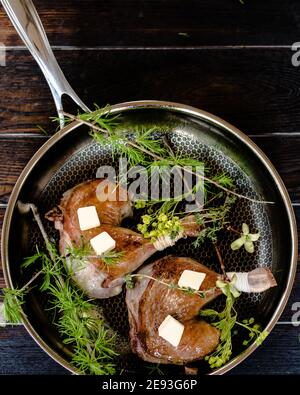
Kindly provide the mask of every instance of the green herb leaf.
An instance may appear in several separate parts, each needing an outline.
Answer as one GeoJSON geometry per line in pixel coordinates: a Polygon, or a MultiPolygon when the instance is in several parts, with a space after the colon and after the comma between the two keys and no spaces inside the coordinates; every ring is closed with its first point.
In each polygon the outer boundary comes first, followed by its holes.
{"type": "Polygon", "coordinates": [[[113,250],[109,252],[108,252],[101,256],[101,260],[108,266],[112,266],[118,264],[120,260],[124,257],[124,251],[119,251],[113,250]]]}
{"type": "Polygon", "coordinates": [[[114,374],[115,372],[115,335],[106,325],[91,301],[87,301],[84,293],[75,286],[71,278],[72,274],[67,269],[66,259],[83,257],[83,249],[70,249],[68,257],[63,257],[59,255],[56,248],[53,244],[49,243],[46,248],[51,256],[43,252],[39,252],[32,257],[26,258],[26,267],[34,262],[39,263],[41,269],[21,290],[11,289],[4,289],[4,318],[11,323],[18,322],[22,317],[22,312],[21,308],[24,302],[24,298],[29,289],[29,284],[39,276],[42,276],[42,283],[40,289],[42,292],[46,292],[51,302],[52,309],[55,309],[55,324],[65,344],[70,344],[73,350],[73,356],[72,361],[75,367],[79,369],[81,373],[94,374],[114,374]]]}
{"type": "Polygon", "coordinates": [[[254,242],[258,240],[260,236],[260,232],[253,234],[248,234],[247,237],[248,240],[254,242]]]}
{"type": "Polygon", "coordinates": [[[133,289],[135,287],[135,283],[133,277],[129,274],[124,277],[124,278],[126,286],[129,289],[133,289]]]}
{"type": "Polygon", "coordinates": [[[245,249],[248,253],[253,253],[254,251],[254,245],[252,241],[245,241],[244,245],[245,249]]]}
{"type": "Polygon", "coordinates": [[[245,250],[250,253],[254,252],[254,242],[258,240],[260,236],[260,232],[253,234],[249,233],[249,226],[243,222],[242,226],[242,230],[241,237],[237,239],[231,243],[231,248],[232,250],[236,250],[240,248],[244,245],[245,250]]]}
{"type": "Polygon", "coordinates": [[[243,235],[248,235],[249,233],[249,226],[245,223],[243,223],[242,226],[242,231],[243,235]]]}
{"type": "Polygon", "coordinates": [[[23,262],[21,266],[22,268],[26,268],[30,266],[34,263],[41,258],[42,254],[39,252],[38,247],[36,247],[37,253],[29,257],[26,257],[23,262]]]}
{"type": "Polygon", "coordinates": [[[16,324],[22,322],[22,306],[24,303],[24,298],[26,294],[27,290],[22,290],[7,288],[2,289],[3,301],[3,308],[2,312],[4,320],[8,323],[12,324],[16,324]]]}
{"type": "Polygon", "coordinates": [[[221,280],[217,281],[217,285],[226,297],[226,301],[225,308],[221,312],[211,309],[200,310],[199,314],[200,316],[208,319],[211,324],[220,330],[220,342],[215,351],[214,351],[209,355],[204,358],[209,364],[211,368],[218,368],[225,364],[231,358],[232,352],[232,338],[236,332],[234,329],[235,325],[241,326],[249,331],[249,339],[243,341],[243,345],[247,346],[251,342],[255,340],[259,346],[268,335],[267,331],[261,332],[259,325],[255,324],[253,317],[247,320],[243,320],[242,323],[237,321],[237,314],[234,306],[236,299],[240,296],[240,292],[235,292],[234,284],[235,278],[229,283],[221,280]]]}
{"type": "Polygon", "coordinates": [[[234,250],[240,249],[244,244],[245,242],[245,236],[242,236],[231,243],[231,249],[234,250]]]}

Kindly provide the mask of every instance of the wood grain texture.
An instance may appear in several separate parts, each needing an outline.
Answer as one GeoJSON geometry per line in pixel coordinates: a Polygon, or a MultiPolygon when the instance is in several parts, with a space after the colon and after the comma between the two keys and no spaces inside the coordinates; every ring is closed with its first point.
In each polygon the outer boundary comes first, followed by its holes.
{"type": "MultiPolygon", "coordinates": [[[[299,336],[300,334],[300,319],[299,312],[295,317],[295,313],[300,311],[300,255],[298,258],[298,263],[297,272],[293,288],[291,293],[287,304],[280,318],[281,323],[282,322],[288,322],[290,323],[294,321],[296,317],[297,321],[295,325],[299,325],[299,336]]],[[[300,339],[299,341],[299,348],[300,346],[300,339]]],[[[297,246],[300,247],[300,245],[297,246]]]]}
{"type": "Polygon", "coordinates": [[[264,344],[260,347],[236,368],[232,370],[229,374],[258,375],[263,375],[270,374],[274,375],[279,374],[300,374],[300,367],[299,360],[300,346],[299,337],[300,329],[291,325],[276,325],[267,339],[266,339],[264,344]]]}
{"type": "MultiPolygon", "coordinates": [[[[5,210],[4,208],[0,208],[0,239],[1,241],[2,232],[2,228],[4,216],[5,210]]],[[[0,263],[0,289],[5,287],[5,284],[3,272],[1,262],[0,263]]],[[[1,329],[0,332],[1,334],[1,329]]]]}
{"type": "MultiPolygon", "coordinates": [[[[261,347],[259,348],[242,363],[229,373],[233,375],[240,374],[300,374],[299,355],[300,350],[299,335],[299,329],[290,325],[277,325],[261,347]]],[[[0,331],[0,374],[68,374],[68,372],[54,361],[45,353],[43,352],[27,333],[23,327],[13,327],[0,331]]]]}
{"type": "MultiPolygon", "coordinates": [[[[179,50],[123,51],[56,51],[57,58],[67,78],[83,100],[91,106],[96,102],[101,106],[130,100],[155,99],[185,103],[205,110],[221,117],[251,135],[275,133],[300,133],[300,98],[299,93],[300,69],[291,65],[291,49],[219,49],[214,51],[206,50],[183,51],[179,50]]],[[[55,115],[55,109],[49,89],[38,67],[28,52],[15,50],[7,52],[7,67],[0,67],[1,90],[6,94],[0,96],[0,133],[39,132],[36,125],[40,125],[49,130],[54,128],[48,117],[55,115]]]]}
{"type": "MultiPolygon", "coordinates": [[[[245,6],[237,0],[228,1],[220,0],[205,1],[195,0],[85,0],[34,0],[63,71],[80,96],[90,105],[95,102],[101,105],[148,98],[180,102],[192,105],[220,116],[250,135],[269,157],[281,175],[294,202],[300,204],[300,140],[299,85],[300,68],[291,65],[291,45],[300,39],[300,2],[296,0],[245,0],[245,6]]],[[[40,125],[48,130],[54,131],[48,116],[56,115],[49,89],[39,69],[19,38],[0,6],[0,50],[6,44],[6,67],[0,67],[0,206],[0,230],[2,226],[5,206],[17,178],[28,161],[45,140],[36,126],[40,125]]],[[[264,344],[229,374],[300,374],[300,357],[299,328],[290,323],[300,300],[300,258],[296,280],[286,308],[278,324],[264,344]]],[[[0,329],[0,374],[68,374],[65,370],[47,356],[34,342],[23,327],[0,329]]],[[[294,209],[300,226],[300,205],[294,209]]],[[[3,273],[0,266],[0,289],[4,286],[3,273]]]]}
{"type": "Polygon", "coordinates": [[[281,176],[289,192],[292,201],[296,202],[300,202],[300,136],[288,138],[285,136],[270,136],[268,137],[254,137],[253,140],[264,152],[269,158],[281,176]]]}
{"type": "MultiPolygon", "coordinates": [[[[227,1],[221,0],[204,1],[194,0],[121,0],[100,1],[94,0],[63,0],[59,2],[54,2],[50,0],[36,0],[35,3],[52,45],[101,46],[169,46],[226,45],[290,45],[299,39],[300,33],[299,13],[300,7],[298,0],[283,1],[279,0],[257,0],[245,1],[243,6],[238,0],[227,1]],[[189,36],[178,34],[185,33],[189,36]]],[[[0,11],[0,41],[8,45],[20,45],[21,42],[3,11],[0,11]]]]}
{"type": "Polygon", "coordinates": [[[0,175],[0,203],[6,203],[17,179],[27,163],[40,146],[45,142],[45,139],[36,138],[32,139],[19,138],[17,139],[12,138],[10,139],[0,139],[0,156],[1,160],[0,175]]]}
{"type": "Polygon", "coordinates": [[[68,374],[68,372],[46,354],[34,341],[29,335],[23,326],[16,326],[12,327],[7,327],[4,329],[0,328],[0,374],[49,374],[68,374]]]}

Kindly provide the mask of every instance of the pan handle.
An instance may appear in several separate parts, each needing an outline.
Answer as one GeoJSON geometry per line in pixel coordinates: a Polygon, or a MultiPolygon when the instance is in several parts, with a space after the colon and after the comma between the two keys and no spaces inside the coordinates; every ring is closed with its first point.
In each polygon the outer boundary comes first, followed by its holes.
{"type": "Polygon", "coordinates": [[[72,98],[77,105],[81,107],[85,111],[90,111],[88,107],[84,104],[67,81],[55,57],[51,48],[41,21],[32,0],[0,0],[3,6],[14,27],[40,67],[44,75],[51,90],[60,121],[60,126],[64,127],[64,118],[61,112],[63,110],[62,101],[62,95],[66,94],[72,98]]]}

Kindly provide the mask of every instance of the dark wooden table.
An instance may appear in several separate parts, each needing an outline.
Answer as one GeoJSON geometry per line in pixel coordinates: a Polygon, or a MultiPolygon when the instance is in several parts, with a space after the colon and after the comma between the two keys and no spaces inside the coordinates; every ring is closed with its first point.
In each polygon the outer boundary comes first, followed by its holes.
{"type": "MultiPolygon", "coordinates": [[[[291,196],[296,215],[300,217],[300,68],[292,66],[292,44],[300,40],[300,0],[244,0],[244,6],[237,0],[116,0],[103,1],[89,0],[36,0],[35,3],[59,62],[69,81],[86,103],[111,104],[136,99],[157,99],[186,103],[213,113],[229,121],[250,136],[265,152],[279,171],[291,196]]],[[[49,116],[55,115],[55,108],[47,85],[38,67],[16,33],[0,7],[0,42],[6,46],[6,66],[0,67],[0,221],[2,221],[11,191],[22,169],[35,152],[48,138],[40,132],[37,125],[53,131],[49,116]]],[[[262,347],[230,374],[300,374],[300,328],[292,324],[292,317],[300,308],[300,267],[289,302],[279,322],[262,347]]],[[[33,341],[22,326],[0,329],[0,373],[19,374],[66,374],[65,370],[47,356],[33,341]]],[[[3,276],[0,268],[0,287],[5,287],[3,276]]]]}

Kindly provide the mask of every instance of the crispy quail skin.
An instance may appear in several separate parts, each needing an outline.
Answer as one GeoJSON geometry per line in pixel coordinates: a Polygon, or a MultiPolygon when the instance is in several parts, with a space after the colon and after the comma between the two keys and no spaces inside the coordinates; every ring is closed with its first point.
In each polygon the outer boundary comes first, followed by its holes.
{"type": "Polygon", "coordinates": [[[210,290],[202,299],[198,295],[185,293],[171,288],[156,281],[146,278],[139,279],[133,289],[128,289],[126,293],[126,301],[129,315],[131,348],[142,359],[149,362],[158,363],[185,364],[189,362],[201,359],[215,349],[219,342],[219,330],[204,321],[197,318],[199,310],[221,293],[220,289],[214,287],[219,274],[190,258],[167,256],[143,268],[138,272],[158,279],[169,284],[173,283],[177,284],[181,274],[185,270],[191,270],[205,273],[206,276],[200,288],[201,291],[210,290]],[[171,315],[184,325],[184,332],[179,344],[176,348],[158,335],[158,328],[167,315],[171,315]]]}
{"type": "MultiPolygon", "coordinates": [[[[105,231],[116,241],[116,252],[123,252],[121,257],[114,265],[106,265],[101,257],[89,256],[86,260],[83,268],[82,263],[78,262],[79,271],[76,267],[76,261],[69,262],[74,272],[74,279],[77,283],[91,298],[107,298],[121,293],[125,275],[134,271],[158,250],[149,239],[145,239],[141,234],[120,226],[123,219],[132,215],[132,203],[126,191],[119,186],[102,179],[97,179],[84,182],[65,192],[58,206],[46,214],[47,219],[54,222],[55,227],[60,233],[59,249],[61,254],[65,255],[70,247],[74,246],[78,247],[89,242],[92,238],[105,231]],[[84,231],[80,230],[77,213],[78,207],[95,206],[100,220],[100,226],[84,231]],[[109,191],[112,191],[115,195],[111,196],[109,191]],[[107,186],[102,188],[102,184],[107,186]]],[[[181,220],[184,231],[180,237],[197,236],[199,231],[199,227],[191,215],[181,220]]]]}

